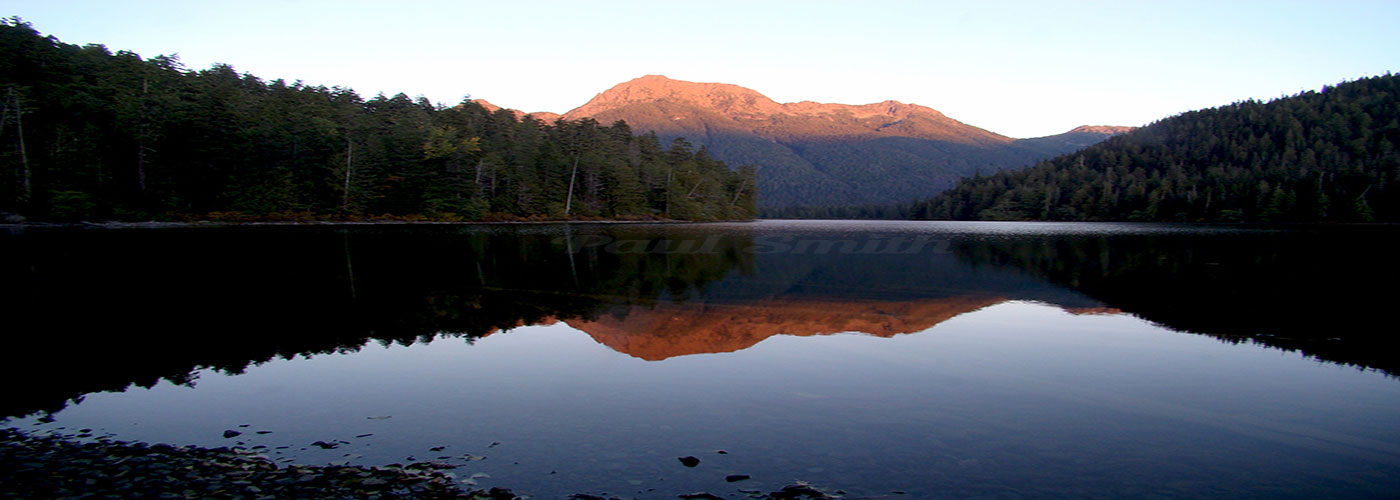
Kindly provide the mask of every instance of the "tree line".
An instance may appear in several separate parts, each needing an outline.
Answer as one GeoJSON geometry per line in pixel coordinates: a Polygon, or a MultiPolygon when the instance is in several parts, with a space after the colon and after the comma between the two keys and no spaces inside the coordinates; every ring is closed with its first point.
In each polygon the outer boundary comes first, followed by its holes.
{"type": "Polygon", "coordinates": [[[635,135],[624,121],[603,126],[592,120],[543,122],[505,110],[490,110],[469,99],[450,107],[401,94],[363,99],[351,89],[263,80],[223,64],[196,71],[185,68],[175,55],[146,58],[124,50],[114,54],[102,45],[77,46],[43,36],[18,17],[0,21],[0,211],[40,220],[176,220],[198,218],[249,220],[392,218],[454,221],[570,218],[724,220],[753,218],[757,190],[752,165],[734,170],[681,138],[664,145],[654,134],[635,135]]]}
{"type": "Polygon", "coordinates": [[[780,219],[821,219],[854,220],[899,220],[911,218],[910,213],[914,202],[893,204],[851,205],[809,205],[770,207],[759,207],[759,216],[763,218],[780,219]]]}
{"type": "Polygon", "coordinates": [[[1083,150],[1040,163],[1030,168],[965,179],[945,193],[907,208],[913,219],[973,220],[1150,221],[1355,222],[1400,220],[1400,189],[1395,185],[1400,159],[1400,77],[1388,74],[1344,83],[1267,102],[1251,100],[1174,116],[1083,150]]]}

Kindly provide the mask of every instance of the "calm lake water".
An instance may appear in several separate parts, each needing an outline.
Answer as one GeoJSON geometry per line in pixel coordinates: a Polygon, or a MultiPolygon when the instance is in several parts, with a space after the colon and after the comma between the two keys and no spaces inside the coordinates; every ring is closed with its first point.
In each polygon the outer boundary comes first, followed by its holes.
{"type": "Polygon", "coordinates": [[[701,490],[741,499],[740,489],[771,491],[799,479],[853,496],[908,498],[1370,498],[1400,496],[1400,358],[1394,331],[1397,226],[1268,227],[1106,224],[762,221],[748,224],[460,226],[263,226],[139,229],[16,228],[0,234],[5,322],[3,424],[35,432],[88,430],[126,440],[250,448],[281,462],[379,464],[434,460],[458,464],[457,477],[545,499],[587,493],[658,499],[701,490]],[[748,474],[752,479],[727,484],[727,474],[748,474]],[[701,459],[695,468],[680,464],[683,455],[701,459]]]}

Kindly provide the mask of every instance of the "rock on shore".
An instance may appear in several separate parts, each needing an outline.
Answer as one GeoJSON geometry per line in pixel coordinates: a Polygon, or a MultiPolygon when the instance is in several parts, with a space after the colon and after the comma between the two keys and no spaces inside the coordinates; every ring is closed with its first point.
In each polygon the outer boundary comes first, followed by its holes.
{"type": "Polygon", "coordinates": [[[249,452],[224,448],[209,449],[190,446],[150,445],[107,440],[84,442],[61,436],[32,436],[10,429],[0,429],[0,477],[4,477],[3,495],[8,498],[59,499],[77,498],[228,499],[330,498],[395,499],[474,499],[513,500],[517,496],[505,489],[463,490],[456,486],[453,477],[432,467],[300,466],[278,467],[273,461],[249,452]]]}
{"type": "MultiPolygon", "coordinates": [[[[289,465],[280,467],[267,458],[249,450],[125,442],[102,437],[87,439],[57,434],[31,435],[14,429],[0,428],[0,498],[57,500],[106,498],[137,499],[217,499],[238,500],[325,499],[524,500],[508,488],[464,489],[448,470],[456,467],[439,461],[377,467],[289,465]]],[[[758,490],[738,490],[751,500],[823,500],[840,498],[841,490],[832,495],[800,482],[766,494],[758,490]]],[[[677,495],[684,499],[721,499],[726,498],[705,492],[677,495]]],[[[574,494],[569,498],[616,500],[621,498],[574,494]]],[[[729,475],[724,478],[729,482],[749,479],[749,475],[729,475]]]]}

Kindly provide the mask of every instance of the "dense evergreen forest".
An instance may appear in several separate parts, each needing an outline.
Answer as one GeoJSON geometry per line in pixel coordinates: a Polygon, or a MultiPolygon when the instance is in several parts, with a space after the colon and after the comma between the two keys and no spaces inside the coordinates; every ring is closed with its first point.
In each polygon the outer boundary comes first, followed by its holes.
{"type": "Polygon", "coordinates": [[[288,220],[307,219],[490,220],[578,218],[720,220],[752,218],[755,213],[754,166],[734,170],[680,138],[665,146],[652,134],[638,136],[621,120],[605,127],[592,120],[541,122],[503,110],[491,111],[468,99],[451,108],[401,94],[363,99],[351,89],[262,80],[223,64],[197,71],[186,69],[174,55],[143,58],[131,52],[112,53],[102,45],[77,46],[46,37],[18,18],[0,19],[0,211],[34,220],[288,220]]]}
{"type": "Polygon", "coordinates": [[[907,208],[912,218],[964,220],[1163,221],[1347,222],[1400,221],[1400,186],[1396,185],[1400,158],[1400,76],[1386,75],[1344,83],[1268,102],[1250,101],[1181,114],[1073,153],[1042,162],[1030,168],[965,179],[949,191],[907,208]]]}

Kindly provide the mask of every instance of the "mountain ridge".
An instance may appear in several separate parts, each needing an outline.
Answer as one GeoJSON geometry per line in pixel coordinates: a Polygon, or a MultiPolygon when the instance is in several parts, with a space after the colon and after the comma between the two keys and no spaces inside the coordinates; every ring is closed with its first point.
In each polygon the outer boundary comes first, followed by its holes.
{"type": "Polygon", "coordinates": [[[567,120],[593,119],[601,123],[626,122],[635,133],[654,133],[665,142],[682,137],[730,166],[757,165],[759,205],[768,208],[800,206],[887,204],[927,199],[963,178],[996,173],[1078,150],[1133,128],[1087,124],[1058,135],[1018,140],[953,119],[928,106],[891,100],[858,105],[807,101],[779,103],[757,91],[733,84],[693,82],[671,79],[661,75],[647,75],[618,84],[598,94],[584,104],[563,114],[519,113],[541,119],[555,117],[567,120]]]}
{"type": "Polygon", "coordinates": [[[473,99],[472,101],[486,109],[488,111],[493,113],[503,109],[512,113],[518,121],[527,116],[531,117],[538,121],[549,123],[554,121],[562,117],[561,114],[549,112],[527,112],[512,108],[503,108],[484,99],[473,99]]]}
{"type": "MultiPolygon", "coordinates": [[[[888,338],[925,331],[956,317],[1015,300],[1001,295],[967,295],[940,298],[890,301],[870,300],[840,300],[793,297],[771,297],[751,302],[734,303],[699,301],[645,305],[615,305],[609,313],[590,318],[547,318],[537,323],[519,322],[516,326],[565,324],[588,335],[596,342],[618,353],[647,361],[659,361],[682,356],[736,352],[748,349],[774,336],[808,337],[852,333],[888,338]]],[[[1122,314],[1120,310],[1109,307],[1058,307],[1064,312],[1077,315],[1122,314]]],[[[486,337],[503,331],[494,329],[481,336],[486,337]]]]}
{"type": "MultiPolygon", "coordinates": [[[[633,105],[663,102],[688,105],[715,112],[733,121],[734,125],[770,139],[789,138],[792,134],[784,131],[797,124],[794,120],[824,120],[836,126],[825,128],[810,127],[806,134],[826,137],[872,137],[885,136],[912,137],[972,144],[1004,144],[1015,140],[952,119],[933,108],[891,100],[858,105],[809,101],[779,103],[754,90],[728,83],[701,83],[675,80],[659,75],[648,75],[621,83],[599,94],[583,105],[564,114],[562,118],[571,120],[619,114],[617,110],[633,105]]],[[[687,118],[683,116],[670,116],[673,121],[687,118]]]]}

